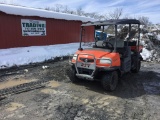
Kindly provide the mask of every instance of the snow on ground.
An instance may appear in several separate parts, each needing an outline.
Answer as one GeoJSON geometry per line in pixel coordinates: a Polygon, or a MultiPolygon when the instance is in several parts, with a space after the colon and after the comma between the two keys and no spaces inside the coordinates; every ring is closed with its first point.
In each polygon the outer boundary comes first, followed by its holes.
{"type": "Polygon", "coordinates": [[[143,60],[151,62],[150,61],[160,62],[160,44],[156,41],[160,40],[160,35],[156,35],[155,39],[156,38],[154,41],[149,39],[149,36],[147,35],[155,35],[151,33],[146,33],[148,34],[140,34],[140,44],[143,45],[143,48],[141,53],[140,53],[143,59],[143,60]]]}
{"type": "Polygon", "coordinates": [[[60,13],[46,10],[41,9],[29,8],[20,6],[8,5],[4,4],[0,4],[0,11],[4,12],[8,14],[16,15],[27,16],[36,16],[48,18],[62,19],[69,20],[78,20],[83,22],[94,21],[96,20],[91,18],[81,16],[68,14],[64,13],[60,13]]]}
{"type": "MultiPolygon", "coordinates": [[[[4,49],[0,49],[0,69],[11,67],[13,66],[26,65],[30,63],[33,63],[42,62],[46,60],[53,59],[56,57],[66,56],[69,55],[74,54],[79,47],[79,43],[71,43],[67,44],[62,44],[54,45],[44,46],[40,46],[22,47],[16,48],[4,49]]],[[[82,48],[86,47],[85,48],[89,46],[82,46],[84,47],[82,48]]]]}
{"type": "MultiPolygon", "coordinates": [[[[67,44],[61,44],[45,46],[38,46],[24,47],[14,48],[4,49],[0,49],[0,69],[6,68],[14,66],[26,65],[31,63],[44,62],[42,61],[53,59],[57,57],[67,56],[75,53],[76,51],[79,47],[79,43],[71,43],[67,44]]],[[[160,62],[160,58],[159,54],[158,54],[160,50],[153,45],[151,41],[146,43],[146,41],[141,41],[141,43],[144,47],[141,54],[144,61],[156,61],[160,62]]],[[[93,44],[94,43],[90,43],[84,44],[83,42],[83,48],[91,47],[93,44]]]]}
{"type": "Polygon", "coordinates": [[[160,34],[156,36],[158,41],[160,41],[160,34]]]}
{"type": "Polygon", "coordinates": [[[142,53],[140,53],[143,59],[144,60],[148,60],[146,59],[150,58],[151,54],[151,52],[145,48],[143,48],[142,51],[142,53]]]}

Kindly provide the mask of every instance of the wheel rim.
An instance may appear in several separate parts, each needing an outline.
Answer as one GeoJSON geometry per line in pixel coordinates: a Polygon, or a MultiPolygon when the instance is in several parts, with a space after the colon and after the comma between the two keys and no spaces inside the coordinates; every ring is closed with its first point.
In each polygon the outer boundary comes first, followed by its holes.
{"type": "Polygon", "coordinates": [[[116,88],[118,81],[117,76],[113,75],[112,78],[110,86],[110,89],[113,90],[116,88]]]}

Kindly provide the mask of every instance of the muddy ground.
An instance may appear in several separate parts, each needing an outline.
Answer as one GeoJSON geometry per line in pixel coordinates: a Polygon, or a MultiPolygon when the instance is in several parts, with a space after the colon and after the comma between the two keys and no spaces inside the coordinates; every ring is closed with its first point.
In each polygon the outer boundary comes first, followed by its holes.
{"type": "Polygon", "coordinates": [[[11,88],[18,85],[38,81],[42,81],[46,80],[47,82],[41,87],[11,95],[7,95],[4,97],[1,96],[0,105],[0,119],[3,120],[114,120],[152,120],[156,120],[160,119],[160,64],[152,63],[147,63],[143,62],[141,70],[138,74],[129,73],[122,77],[117,89],[113,92],[105,92],[101,86],[99,82],[82,81],[77,84],[72,84],[67,76],[68,60],[63,60],[58,62],[52,62],[35,65],[28,66],[24,66],[19,68],[14,68],[0,71],[0,91],[2,91],[6,88],[11,88]],[[50,66],[47,68],[43,67],[45,66],[50,66]]]}

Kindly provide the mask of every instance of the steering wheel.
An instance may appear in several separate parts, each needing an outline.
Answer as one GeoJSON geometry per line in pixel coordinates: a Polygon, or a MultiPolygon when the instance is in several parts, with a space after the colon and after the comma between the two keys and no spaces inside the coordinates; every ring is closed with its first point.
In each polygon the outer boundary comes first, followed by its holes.
{"type": "Polygon", "coordinates": [[[110,49],[114,49],[114,47],[110,42],[104,41],[103,40],[102,46],[110,49]]]}

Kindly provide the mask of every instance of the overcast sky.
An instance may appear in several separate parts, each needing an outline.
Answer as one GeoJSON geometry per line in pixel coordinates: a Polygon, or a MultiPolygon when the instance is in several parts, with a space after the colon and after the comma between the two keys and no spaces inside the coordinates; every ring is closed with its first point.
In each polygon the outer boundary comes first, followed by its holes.
{"type": "Polygon", "coordinates": [[[137,16],[144,16],[149,17],[149,20],[153,23],[160,23],[160,0],[0,0],[1,3],[15,4],[20,5],[37,8],[40,8],[53,7],[57,4],[67,5],[69,8],[74,10],[81,7],[85,12],[96,12],[100,14],[103,14],[113,10],[113,9],[118,8],[123,8],[123,15],[125,16],[127,15],[132,17],[137,16]]]}

